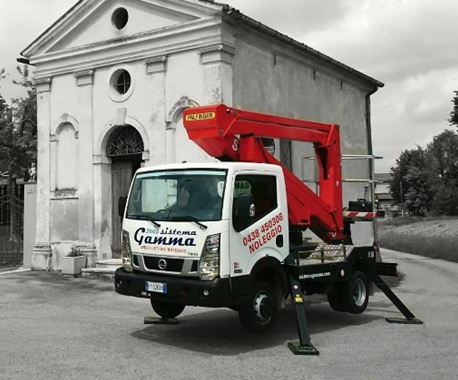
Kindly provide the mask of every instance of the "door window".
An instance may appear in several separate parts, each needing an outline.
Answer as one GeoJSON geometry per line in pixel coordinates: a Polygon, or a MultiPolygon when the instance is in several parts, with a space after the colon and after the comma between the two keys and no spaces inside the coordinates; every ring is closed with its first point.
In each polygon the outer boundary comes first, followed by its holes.
{"type": "Polygon", "coordinates": [[[259,220],[277,208],[278,204],[277,199],[276,180],[276,176],[258,175],[251,174],[249,175],[246,174],[242,175],[238,175],[235,180],[233,196],[233,223],[236,231],[240,231],[243,227],[240,226],[243,224],[246,228],[259,220]],[[240,223],[237,213],[237,203],[239,195],[245,193],[252,194],[255,211],[254,216],[250,219],[248,224],[245,223],[240,223]]]}

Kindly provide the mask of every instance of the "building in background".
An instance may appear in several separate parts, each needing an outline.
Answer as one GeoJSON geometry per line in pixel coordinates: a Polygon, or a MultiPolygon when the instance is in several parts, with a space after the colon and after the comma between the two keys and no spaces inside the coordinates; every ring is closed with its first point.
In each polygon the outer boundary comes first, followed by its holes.
{"type": "MultiPolygon", "coordinates": [[[[35,78],[38,97],[37,228],[31,266],[37,269],[59,269],[61,257],[76,248],[88,257],[88,265],[93,266],[97,260],[118,257],[120,251],[121,219],[118,214],[118,199],[127,193],[134,171],[141,166],[187,161],[206,161],[213,160],[188,139],[182,123],[182,110],[199,105],[222,103],[243,109],[340,124],[343,154],[372,154],[370,119],[370,96],[384,84],[274,30],[226,5],[202,0],[80,0],[21,53],[25,60],[36,67],[35,78]]],[[[314,155],[311,144],[277,140],[276,156],[298,176],[314,171],[314,164],[304,168],[303,156],[314,155]]],[[[371,166],[367,161],[344,167],[344,175],[357,178],[363,173],[369,179],[371,166]]],[[[345,190],[345,201],[364,197],[364,186],[350,183],[345,190]]],[[[373,236],[366,231],[362,236],[373,236]]]]}
{"type": "Polygon", "coordinates": [[[377,209],[380,210],[385,211],[385,217],[393,217],[401,215],[401,208],[394,203],[394,199],[390,192],[390,185],[389,183],[392,178],[391,173],[375,173],[376,189],[375,196],[376,194],[377,209]]]}

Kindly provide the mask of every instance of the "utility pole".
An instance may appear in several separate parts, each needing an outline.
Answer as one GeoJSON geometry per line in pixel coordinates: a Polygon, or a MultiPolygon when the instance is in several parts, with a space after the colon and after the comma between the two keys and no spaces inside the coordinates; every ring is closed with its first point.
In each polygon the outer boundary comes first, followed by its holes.
{"type": "Polygon", "coordinates": [[[400,190],[401,206],[401,215],[403,218],[404,214],[403,197],[403,196],[402,179],[400,181],[400,190]]]}

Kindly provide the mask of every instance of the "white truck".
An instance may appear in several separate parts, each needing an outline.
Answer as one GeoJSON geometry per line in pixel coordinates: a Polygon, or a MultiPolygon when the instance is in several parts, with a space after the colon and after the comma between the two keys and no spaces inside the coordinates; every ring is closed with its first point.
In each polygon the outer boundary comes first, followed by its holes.
{"type": "MultiPolygon", "coordinates": [[[[306,323],[303,302],[304,294],[326,294],[331,307],[338,312],[362,313],[368,305],[371,281],[380,288],[404,315],[406,319],[389,319],[390,322],[421,323],[392,292],[379,275],[396,275],[396,264],[379,262],[376,258],[377,245],[355,247],[351,237],[351,225],[357,219],[374,220],[374,210],[343,209],[342,198],[340,139],[338,126],[240,110],[221,104],[187,109],[184,113],[184,123],[190,138],[210,155],[221,161],[213,163],[183,163],[141,168],[136,172],[124,210],[121,254],[123,266],[115,272],[115,290],[122,295],[149,298],[153,309],[164,322],[179,316],[186,306],[225,307],[238,311],[241,323],[249,332],[264,333],[270,330],[276,322],[278,311],[289,295],[296,311],[299,342],[288,345],[295,354],[318,354],[318,350],[311,344],[306,323]],[[320,192],[316,194],[264,149],[263,138],[279,138],[313,142],[319,170],[320,192]],[[317,241],[306,240],[303,232],[308,229],[316,235],[317,241]]],[[[354,209],[358,202],[350,202],[354,209]]]]}

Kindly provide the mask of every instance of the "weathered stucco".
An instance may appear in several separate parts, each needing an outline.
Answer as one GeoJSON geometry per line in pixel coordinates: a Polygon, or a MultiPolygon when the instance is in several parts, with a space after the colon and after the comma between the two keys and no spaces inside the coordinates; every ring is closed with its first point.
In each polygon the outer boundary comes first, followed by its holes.
{"type": "MultiPolygon", "coordinates": [[[[371,155],[368,136],[369,131],[366,121],[366,95],[374,89],[368,84],[356,78],[350,78],[336,68],[330,68],[322,62],[314,60],[284,44],[276,43],[273,39],[245,28],[241,28],[236,32],[235,53],[233,64],[234,107],[292,117],[336,124],[340,125],[341,141],[341,154],[346,155],[371,155]]],[[[314,183],[308,182],[317,178],[315,162],[305,158],[314,157],[313,145],[308,143],[292,142],[292,171],[315,191],[319,191],[314,183]]],[[[365,159],[349,161],[344,158],[342,164],[343,179],[371,179],[371,162],[365,159]]],[[[343,182],[344,207],[350,202],[365,197],[369,182],[343,182]]],[[[373,243],[374,236],[372,223],[360,222],[352,226],[353,239],[360,245],[373,243]]],[[[277,156],[282,156],[278,151],[277,156]]]]}
{"type": "MultiPolygon", "coordinates": [[[[111,158],[106,155],[107,140],[118,126],[130,125],[138,131],[144,143],[143,165],[188,161],[214,161],[188,139],[181,120],[183,108],[197,105],[223,103],[251,110],[340,124],[342,136],[342,153],[347,154],[368,154],[370,150],[366,120],[366,96],[374,85],[345,71],[258,31],[223,17],[220,6],[184,0],[161,5],[148,1],[101,0],[81,2],[27,48],[23,53],[35,66],[38,95],[38,165],[36,242],[31,264],[37,269],[59,269],[59,258],[73,246],[88,254],[88,265],[95,265],[96,260],[112,257],[112,189],[111,158]],[[113,79],[120,70],[127,70],[131,77],[131,87],[124,96],[115,91],[113,79]],[[113,12],[120,7],[127,9],[130,16],[126,28],[119,30],[112,23],[113,12]]],[[[310,144],[293,142],[292,147],[292,169],[300,177],[309,176],[314,179],[314,162],[301,159],[314,154],[310,144]]],[[[368,172],[368,163],[344,164],[344,176],[358,176],[368,172]]],[[[364,185],[345,186],[345,201],[363,197],[364,185]]]]}

